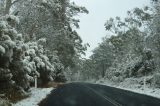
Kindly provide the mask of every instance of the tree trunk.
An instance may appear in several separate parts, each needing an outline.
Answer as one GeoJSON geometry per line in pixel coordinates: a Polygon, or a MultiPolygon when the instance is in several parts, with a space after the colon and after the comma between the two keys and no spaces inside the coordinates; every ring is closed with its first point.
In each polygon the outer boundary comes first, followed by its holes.
{"type": "Polygon", "coordinates": [[[6,4],[5,8],[4,15],[6,15],[10,13],[10,9],[12,5],[12,0],[6,0],[6,4]]]}

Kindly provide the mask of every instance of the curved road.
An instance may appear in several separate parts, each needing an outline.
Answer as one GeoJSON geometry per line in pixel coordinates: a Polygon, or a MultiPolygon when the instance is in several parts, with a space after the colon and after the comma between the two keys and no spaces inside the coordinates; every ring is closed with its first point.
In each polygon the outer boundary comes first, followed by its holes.
{"type": "Polygon", "coordinates": [[[140,94],[135,93],[128,91],[115,88],[102,85],[95,84],[81,83],[68,83],[70,84],[66,84],[52,91],[50,95],[38,105],[41,106],[160,106],[160,99],[140,94]]]}

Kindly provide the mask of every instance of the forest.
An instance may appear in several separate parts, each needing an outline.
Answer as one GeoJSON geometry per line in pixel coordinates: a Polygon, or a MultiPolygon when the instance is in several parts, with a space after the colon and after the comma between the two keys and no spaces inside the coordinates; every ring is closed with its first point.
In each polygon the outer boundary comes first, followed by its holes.
{"type": "Polygon", "coordinates": [[[38,79],[38,87],[42,87],[51,81],[59,82],[86,81],[92,80],[97,81],[101,79],[108,80],[114,83],[124,83],[131,79],[135,81],[142,86],[145,78],[145,82],[149,87],[160,88],[160,19],[160,2],[157,0],[150,1],[150,5],[142,8],[137,7],[127,12],[127,16],[123,19],[119,16],[108,19],[104,24],[107,34],[102,38],[102,42],[94,49],[92,54],[89,59],[82,57],[89,46],[89,44],[84,44],[76,29],[80,28],[79,24],[80,20],[76,16],[80,14],[88,14],[89,12],[85,7],[77,5],[69,0],[0,0],[0,94],[13,101],[28,96],[29,89],[34,86],[34,80],[36,76],[38,79]]]}
{"type": "Polygon", "coordinates": [[[145,79],[145,83],[151,87],[160,88],[160,66],[159,68],[160,60],[160,41],[159,32],[160,24],[159,20],[160,16],[160,2],[156,0],[151,0],[149,6],[145,6],[141,8],[136,7],[131,10],[127,11],[127,16],[123,19],[120,17],[111,18],[107,20],[104,24],[106,31],[107,35],[103,38],[101,43],[94,49],[92,54],[89,59],[82,59],[78,65],[74,68],[79,72],[76,75],[77,80],[83,80],[81,81],[92,80],[97,80],[101,79],[108,80],[117,84],[129,82],[128,84],[133,81],[143,86],[145,79]]]}

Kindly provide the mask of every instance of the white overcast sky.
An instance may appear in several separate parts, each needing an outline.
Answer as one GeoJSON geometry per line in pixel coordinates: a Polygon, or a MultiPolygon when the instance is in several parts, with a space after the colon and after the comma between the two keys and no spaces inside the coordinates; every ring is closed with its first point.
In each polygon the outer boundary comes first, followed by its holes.
{"type": "Polygon", "coordinates": [[[115,17],[118,16],[122,17],[122,18],[126,16],[126,12],[129,10],[133,9],[135,7],[142,7],[149,4],[150,2],[150,0],[72,0],[70,1],[74,1],[77,5],[84,6],[89,10],[89,14],[87,15],[83,15],[83,14],[78,17],[80,20],[80,29],[77,30],[81,37],[84,43],[89,43],[90,45],[90,49],[89,47],[87,53],[86,51],[86,55],[87,59],[92,53],[92,50],[99,45],[97,44],[100,43],[102,39],[102,37],[106,36],[106,32],[104,26],[105,21],[111,17],[115,17]]]}

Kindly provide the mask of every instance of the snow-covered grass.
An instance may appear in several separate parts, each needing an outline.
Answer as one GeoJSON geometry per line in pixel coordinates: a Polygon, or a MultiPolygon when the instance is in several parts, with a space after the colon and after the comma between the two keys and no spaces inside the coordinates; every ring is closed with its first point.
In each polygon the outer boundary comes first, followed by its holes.
{"type": "Polygon", "coordinates": [[[160,98],[160,88],[154,88],[146,85],[144,89],[144,86],[137,83],[137,84],[130,83],[130,84],[126,82],[119,83],[115,83],[108,80],[100,79],[102,80],[97,81],[96,84],[106,85],[109,86],[117,88],[126,90],[131,91],[137,93],[148,95],[153,97],[160,98]],[[126,83],[125,85],[123,84],[126,83]]]}
{"type": "Polygon", "coordinates": [[[27,98],[20,101],[15,104],[12,105],[14,106],[39,106],[37,104],[47,96],[53,89],[54,88],[31,88],[31,93],[30,97],[27,98]]]}

